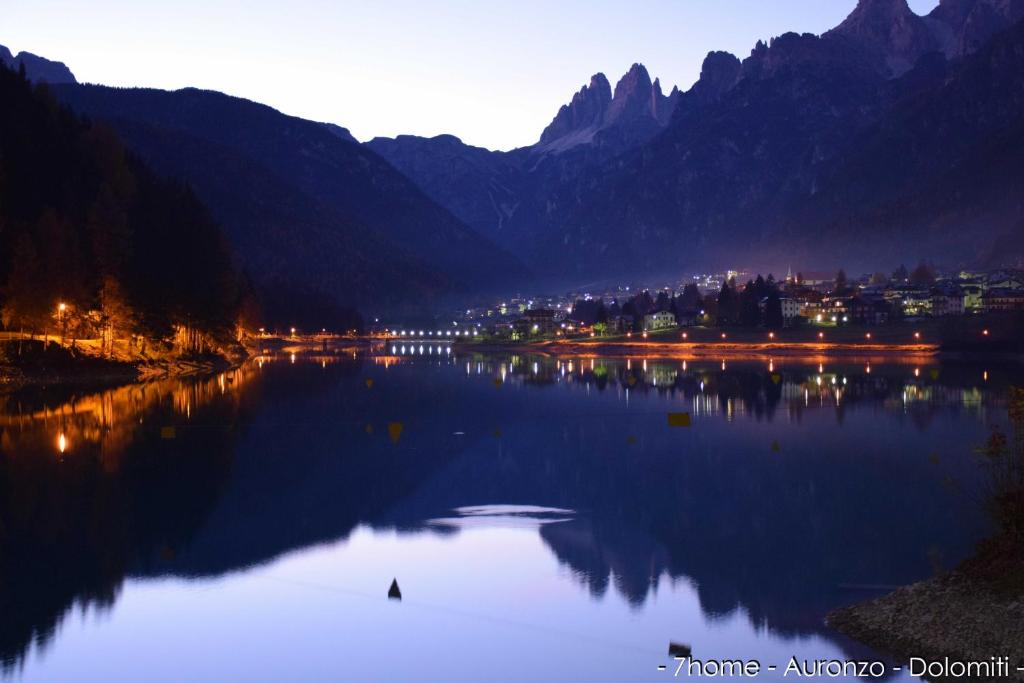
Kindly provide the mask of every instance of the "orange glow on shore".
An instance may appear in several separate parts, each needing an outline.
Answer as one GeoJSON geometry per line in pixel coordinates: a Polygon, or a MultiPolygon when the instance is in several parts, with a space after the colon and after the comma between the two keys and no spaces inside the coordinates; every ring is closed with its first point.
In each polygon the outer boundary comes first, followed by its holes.
{"type": "Polygon", "coordinates": [[[788,363],[820,365],[840,359],[861,364],[904,364],[920,366],[928,363],[939,350],[938,344],[912,344],[797,342],[752,343],[738,342],[665,342],[636,340],[611,342],[585,339],[572,340],[564,339],[501,348],[515,348],[525,352],[556,356],[570,355],[583,358],[646,357],[681,361],[713,358],[719,361],[726,357],[733,361],[758,360],[768,363],[783,358],[788,363]]]}

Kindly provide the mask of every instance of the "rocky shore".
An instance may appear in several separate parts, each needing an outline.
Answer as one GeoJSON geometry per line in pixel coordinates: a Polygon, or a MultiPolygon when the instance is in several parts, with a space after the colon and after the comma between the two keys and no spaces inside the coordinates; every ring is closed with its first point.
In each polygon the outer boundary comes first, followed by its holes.
{"type": "Polygon", "coordinates": [[[884,597],[835,611],[826,618],[829,626],[850,637],[905,661],[917,656],[929,661],[951,660],[969,662],[984,662],[993,657],[1010,657],[1009,677],[987,678],[971,677],[965,680],[1024,681],[1024,672],[1017,667],[1024,667],[1024,594],[1019,584],[1024,578],[1024,565],[1018,558],[1010,562],[1001,562],[998,569],[979,572],[977,559],[950,573],[902,588],[884,597]]]}

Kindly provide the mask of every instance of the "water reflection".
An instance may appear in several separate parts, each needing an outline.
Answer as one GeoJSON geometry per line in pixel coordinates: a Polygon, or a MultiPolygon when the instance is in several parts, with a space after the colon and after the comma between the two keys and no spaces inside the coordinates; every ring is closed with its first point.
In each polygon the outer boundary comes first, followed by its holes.
{"type": "MultiPolygon", "coordinates": [[[[116,602],[125,578],[172,576],[198,581],[268,565],[290,552],[348,538],[360,529],[482,540],[493,528],[533,532],[568,573],[567,587],[602,602],[618,594],[639,614],[652,608],[657,594],[683,581],[710,622],[741,614],[755,628],[781,636],[835,638],[821,626],[824,612],[890,585],[916,580],[963,557],[985,528],[967,495],[977,476],[970,450],[1002,412],[1005,387],[1017,378],[1012,369],[915,361],[914,365],[831,359],[666,359],[467,354],[449,346],[397,347],[366,355],[348,350],[311,355],[285,350],[205,380],[172,380],[81,394],[26,393],[3,397],[0,413],[0,623],[0,656],[14,674],[32,645],[60,648],[57,627],[72,607],[106,610],[116,602]],[[665,426],[669,412],[687,412],[687,428],[665,426]]],[[[534,559],[509,555],[509,571],[525,570],[534,559]]],[[[442,573],[448,559],[441,553],[430,560],[442,573]]]]}

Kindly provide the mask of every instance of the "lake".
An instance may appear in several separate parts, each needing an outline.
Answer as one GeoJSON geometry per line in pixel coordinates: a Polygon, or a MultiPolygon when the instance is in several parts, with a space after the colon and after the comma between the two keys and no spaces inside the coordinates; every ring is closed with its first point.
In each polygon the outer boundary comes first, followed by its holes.
{"type": "Polygon", "coordinates": [[[673,676],[670,642],[689,645],[697,658],[744,658],[784,667],[789,660],[876,656],[824,626],[825,613],[956,565],[988,530],[980,499],[985,474],[973,450],[1005,419],[1007,387],[1022,380],[1020,368],[919,359],[739,358],[567,358],[463,351],[446,346],[393,347],[260,357],[231,372],[196,380],[170,380],[105,390],[62,389],[24,391],[0,398],[0,675],[3,681],[563,681],[659,681],[673,676]],[[402,600],[387,597],[394,578],[402,600]]]}

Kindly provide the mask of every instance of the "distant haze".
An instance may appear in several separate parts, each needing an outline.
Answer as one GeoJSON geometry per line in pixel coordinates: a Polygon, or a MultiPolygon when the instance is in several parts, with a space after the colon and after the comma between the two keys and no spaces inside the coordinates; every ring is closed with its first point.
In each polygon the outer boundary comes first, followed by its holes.
{"type": "MultiPolygon", "coordinates": [[[[430,3],[413,0],[342,2],[318,0],[212,2],[208,0],[139,3],[133,0],[97,0],[87,3],[47,0],[8,3],[0,42],[15,52],[26,50],[67,64],[80,81],[120,86],[146,86],[170,89],[192,86],[222,91],[263,102],[290,114],[347,126],[359,140],[405,133],[426,136],[451,133],[474,145],[503,150],[533,143],[563,103],[596,72],[603,71],[613,83],[635,62],[642,62],[668,92],[674,84],[685,90],[696,80],[706,52],[724,49],[745,58],[755,41],[790,31],[819,33],[839,23],[856,5],[855,0],[664,0],[645,2],[587,0],[500,2],[457,0],[430,3]]],[[[938,0],[911,0],[910,5],[919,15],[932,10],[938,0]]]]}

